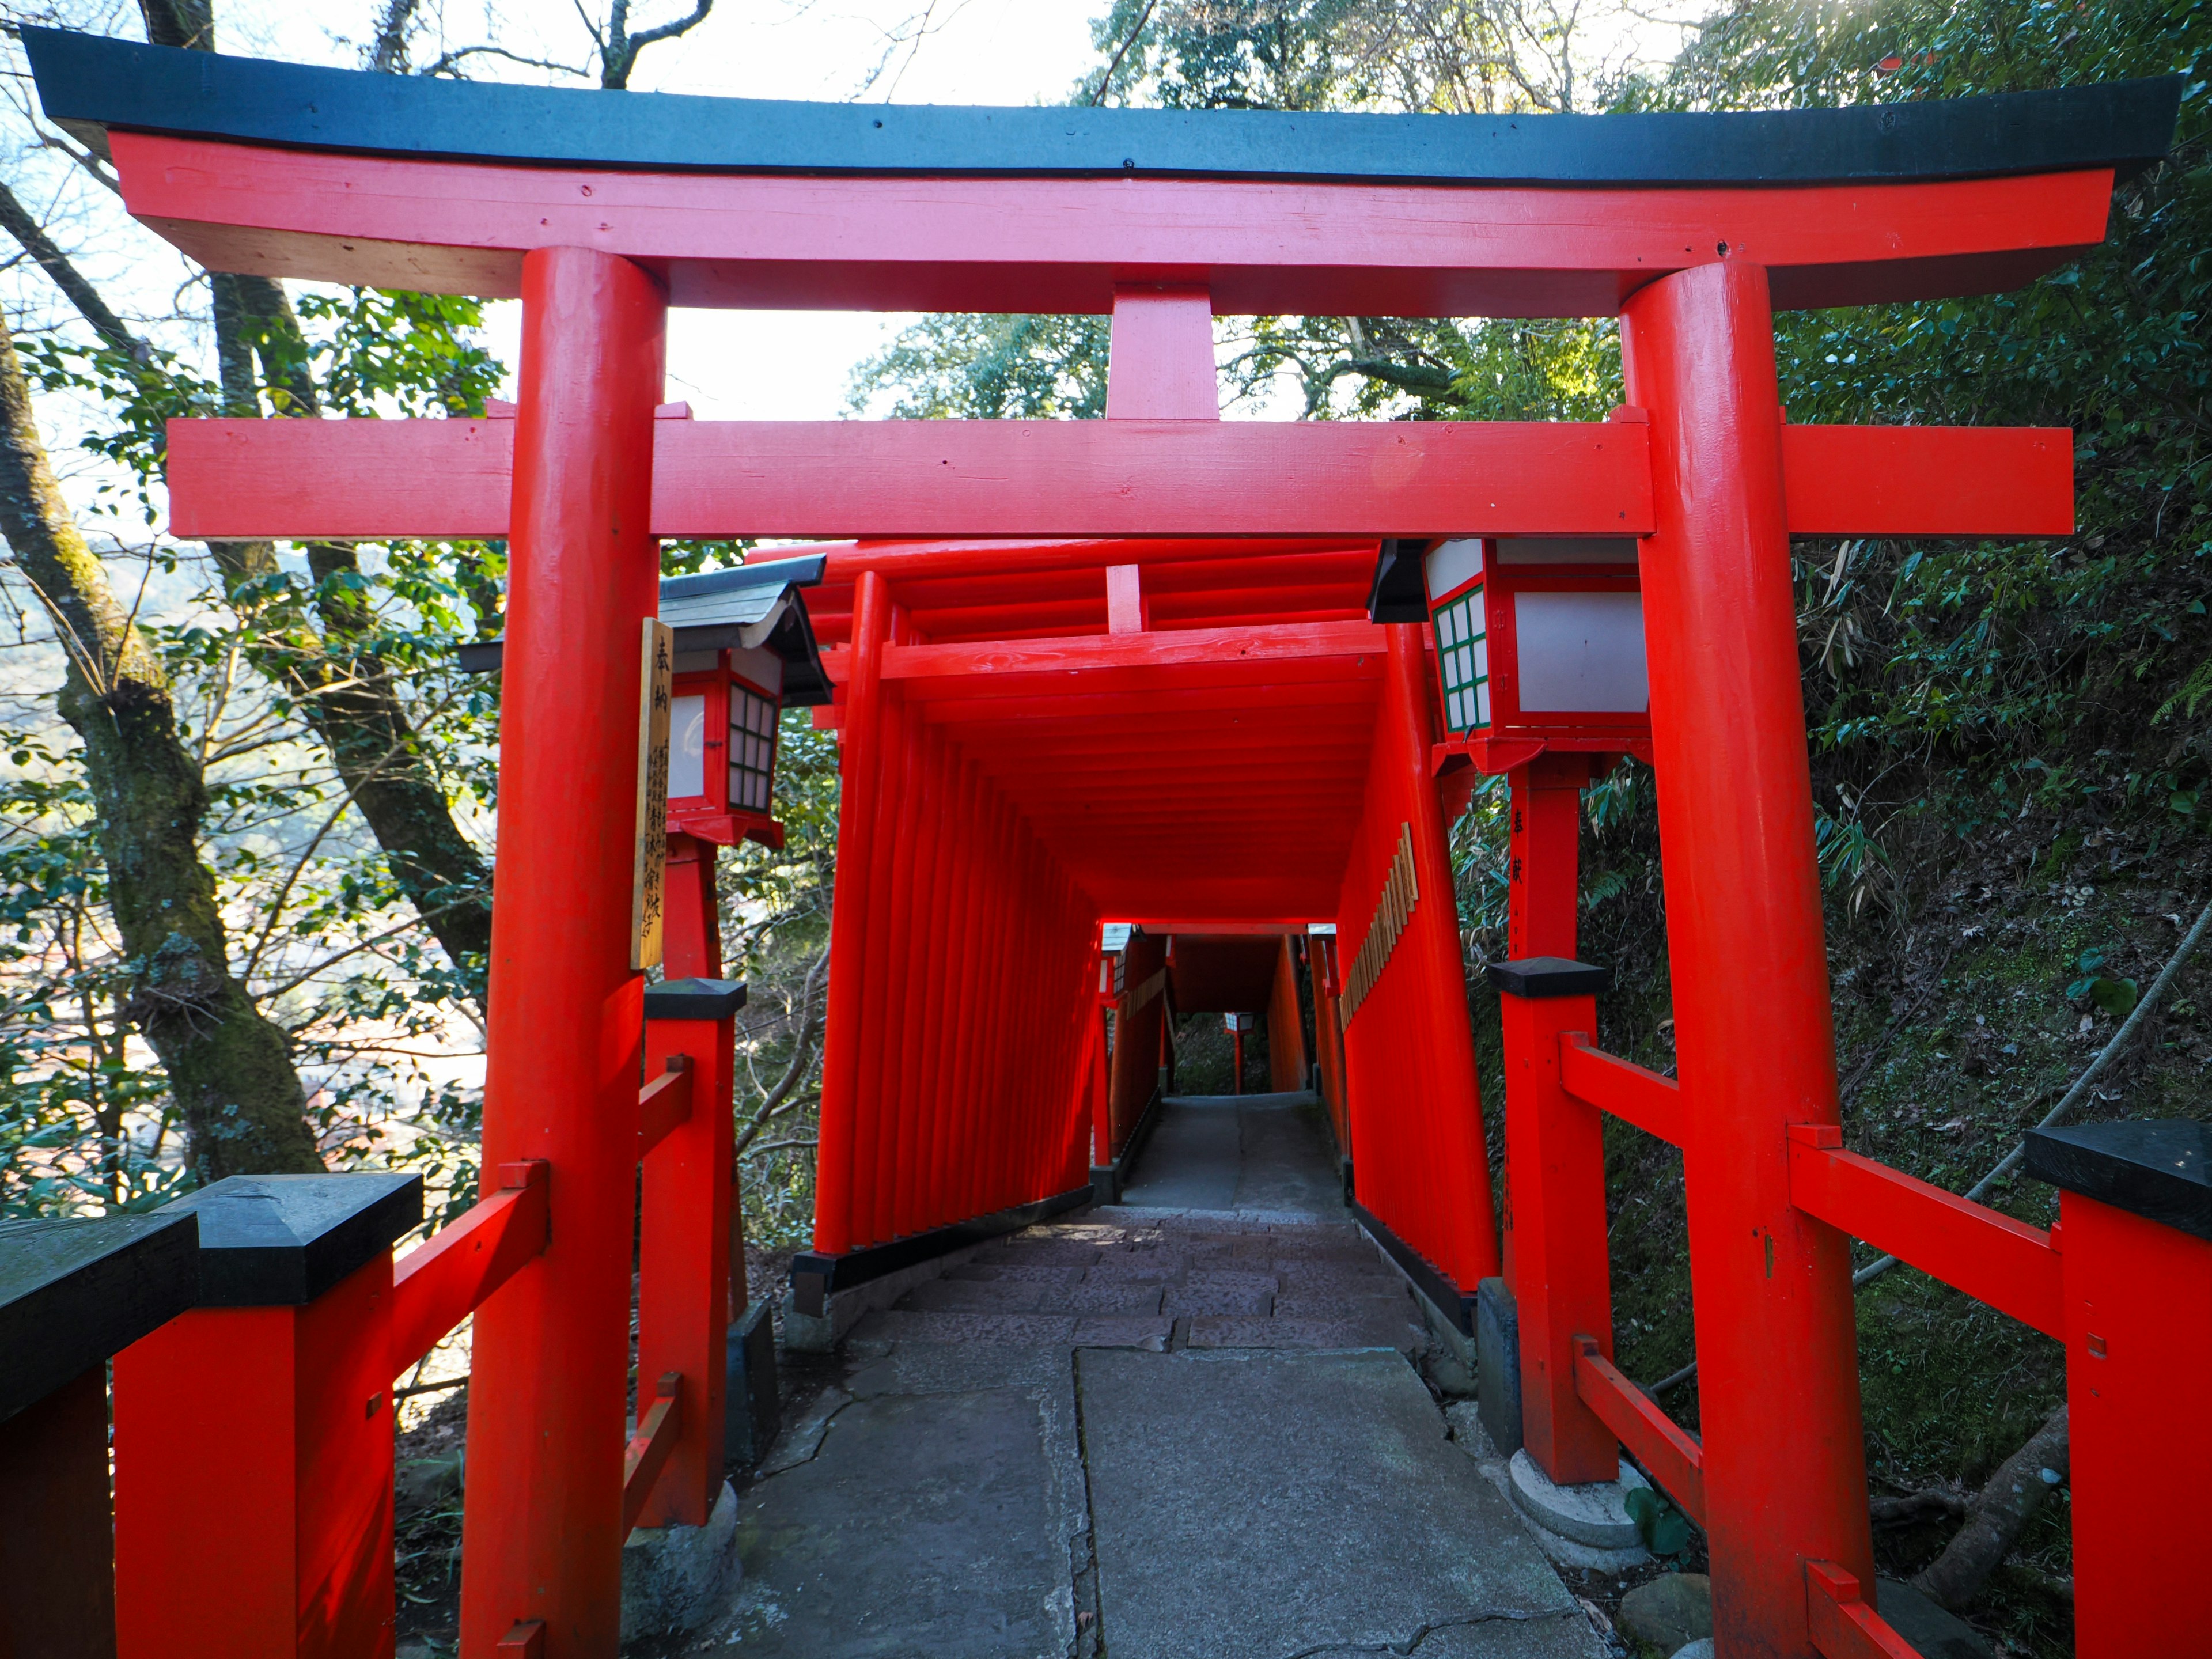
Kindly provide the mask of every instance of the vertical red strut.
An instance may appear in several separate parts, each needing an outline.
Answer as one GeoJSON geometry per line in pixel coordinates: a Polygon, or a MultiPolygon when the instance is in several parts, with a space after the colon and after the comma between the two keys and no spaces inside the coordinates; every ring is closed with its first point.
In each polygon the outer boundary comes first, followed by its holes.
{"type": "Polygon", "coordinates": [[[622,1488],[642,1000],[629,941],[641,623],[657,606],[657,545],[648,533],[654,407],[662,397],[665,300],[653,277],[625,259],[562,246],[527,253],[513,502],[512,570],[501,731],[501,769],[483,1136],[484,1168],[531,1158],[550,1161],[550,1240],[544,1255],[477,1311],[474,1328],[462,1613],[463,1652],[484,1659],[519,1620],[544,1621],[547,1659],[613,1659],[619,1636],[622,1488]]]}
{"type": "Polygon", "coordinates": [[[826,995],[823,1071],[819,1121],[814,1249],[827,1255],[845,1252],[854,1237],[855,1193],[872,1186],[873,1145],[860,1127],[860,1020],[880,749],[882,652],[889,633],[890,604],[882,576],[870,569],[856,583],[850,672],[840,734],[841,793],[838,852],[839,895],[831,918],[831,964],[826,995]]]}
{"type": "Polygon", "coordinates": [[[1680,1079],[1692,1109],[1685,1157],[1717,1634],[1722,1653],[1810,1659],[1802,1561],[1826,1559],[1873,1583],[1849,1260],[1845,1238],[1790,1205],[1787,1126],[1839,1120],[1790,562],[1783,507],[1780,434],[1768,282],[1762,268],[1727,260],[1658,279],[1633,295],[1623,314],[1628,397],[1650,410],[1656,527],[1642,559],[1654,742],[1680,1079]]]}

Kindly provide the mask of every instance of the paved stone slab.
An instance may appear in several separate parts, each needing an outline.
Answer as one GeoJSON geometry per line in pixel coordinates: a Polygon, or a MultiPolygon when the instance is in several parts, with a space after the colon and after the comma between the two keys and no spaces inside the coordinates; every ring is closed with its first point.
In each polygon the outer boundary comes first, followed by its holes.
{"type": "Polygon", "coordinates": [[[836,1414],[813,1458],[753,1486],[744,1500],[738,1539],[745,1573],[734,1607],[709,1636],[712,1650],[793,1659],[869,1659],[957,1654],[967,1659],[1030,1659],[1067,1652],[1075,1638],[1064,1480],[1054,1465],[1067,1461],[1048,1403],[1034,1390],[1007,1388],[960,1394],[884,1395],[855,1401],[836,1414]]]}
{"type": "Polygon", "coordinates": [[[1081,1266],[1051,1266],[1023,1262],[969,1263],[950,1269],[944,1276],[946,1279],[985,1281],[996,1280],[1021,1280],[1042,1284],[1071,1284],[1081,1282],[1090,1270],[1081,1266]]]}
{"type": "MultiPolygon", "coordinates": [[[[1418,1659],[1607,1659],[1609,1650],[1586,1615],[1577,1611],[1530,1618],[1501,1618],[1431,1629],[1413,1649],[1418,1659]]],[[[1299,1656],[1299,1659],[1376,1659],[1376,1649],[1330,1647],[1299,1656]]]]}
{"type": "Polygon", "coordinates": [[[1158,1282],[1142,1283],[1088,1282],[1076,1285],[1044,1289],[1036,1305],[1037,1311],[1084,1316],[1145,1316],[1160,1313],[1162,1289],[1158,1282]]]}
{"type": "Polygon", "coordinates": [[[1163,1311],[1173,1316],[1240,1316],[1264,1318],[1273,1311],[1273,1292],[1269,1289],[1257,1286],[1238,1287],[1187,1285],[1169,1288],[1163,1304],[1163,1311]]]}
{"type": "Polygon", "coordinates": [[[1412,1368],[1391,1352],[1327,1354],[1083,1352],[1077,1359],[1099,1569],[1102,1638],[1113,1659],[1289,1659],[1341,1650],[1419,1651],[1457,1659],[1595,1659],[1604,1649],[1574,1635],[1577,1607],[1498,1495],[1446,1438],[1444,1423],[1412,1368]],[[1465,1628],[1471,1645],[1443,1640],[1445,1627],[1465,1628]]]}
{"type": "Polygon", "coordinates": [[[914,1288],[897,1304],[901,1310],[939,1312],[1024,1313],[1037,1311],[1048,1286],[1029,1280],[972,1280],[947,1279],[927,1281],[914,1288]]]}
{"type": "Polygon", "coordinates": [[[1173,1320],[1166,1317],[1137,1318],[1092,1317],[1078,1320],[1072,1340],[1076,1346],[1088,1347],[1138,1347],[1157,1352],[1164,1350],[1172,1330],[1173,1320]]]}
{"type": "Polygon", "coordinates": [[[855,1327],[849,1341],[860,1345],[891,1341],[1010,1343],[1064,1345],[1072,1340],[1074,1321],[1072,1316],[1024,1314],[935,1313],[893,1310],[870,1312],[855,1327]]]}
{"type": "Polygon", "coordinates": [[[1191,1348],[1331,1350],[1377,1348],[1411,1352],[1419,1346],[1419,1334],[1407,1323],[1357,1320],[1222,1317],[1201,1316],[1191,1319],[1187,1340],[1191,1348]]]}

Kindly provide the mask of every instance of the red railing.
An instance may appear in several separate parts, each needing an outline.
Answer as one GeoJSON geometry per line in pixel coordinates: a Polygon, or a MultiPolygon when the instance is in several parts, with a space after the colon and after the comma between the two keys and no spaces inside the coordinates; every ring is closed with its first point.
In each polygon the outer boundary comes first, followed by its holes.
{"type": "MultiPolygon", "coordinates": [[[[453,1328],[532,1267],[548,1249],[554,1167],[533,1159],[498,1166],[495,1186],[459,1218],[395,1262],[389,1249],[337,1231],[306,1243],[303,1260],[332,1250],[344,1260],[343,1277],[295,1304],[198,1306],[115,1357],[117,1651],[125,1659],[205,1659],[369,1651],[394,1620],[391,1381],[426,1357],[453,1328]],[[223,1477],[210,1479],[203,1453],[222,1445],[223,1477]]],[[[638,1334],[639,1422],[623,1455],[620,1524],[703,1523],[723,1480],[725,1334],[731,1314],[732,1017],[744,988],[687,981],[646,1029],[650,1082],[639,1092],[637,1153],[641,1167],[638,1334]]],[[[385,1199],[405,1187],[392,1176],[312,1177],[337,1206],[362,1190],[385,1199]]],[[[521,1623],[499,1650],[542,1652],[543,1632],[521,1623]]],[[[202,1262],[234,1246],[218,1231],[212,1245],[204,1227],[202,1262]]]]}
{"type": "MultiPolygon", "coordinates": [[[[2144,1564],[2172,1548],[2160,1533],[2155,1492],[2168,1474],[2145,1446],[2183,1443],[2199,1431],[2212,1390],[2203,1380],[2212,1347],[2212,1243],[2070,1189],[2061,1192],[2061,1224],[2041,1231],[1845,1149],[1836,1125],[1802,1122],[1788,1127],[1788,1202],[1807,1218],[1872,1245],[2068,1346],[2077,1647],[2083,1659],[2190,1651],[2195,1616],[2142,1591],[2144,1564]]],[[[1697,1133],[1697,1103],[1674,1081],[1594,1048],[1595,1005],[1586,967],[1546,957],[1495,969],[1504,1024],[1515,1294],[1519,1321],[1524,1441],[1534,1461],[1561,1483],[1609,1479],[1618,1442],[1694,1522],[1710,1527],[1704,1450],[1613,1364],[1607,1263],[1601,1112],[1686,1149],[1697,1133]]],[[[1854,1573],[1808,1552],[1803,1559],[1807,1631],[1826,1659],[1910,1659],[1912,1650],[1881,1620],[1854,1573]]],[[[1707,1413],[1705,1440],[1727,1437],[1737,1426],[1707,1413]]],[[[1699,1305],[1701,1334],[1729,1316],[1699,1305]]]]}

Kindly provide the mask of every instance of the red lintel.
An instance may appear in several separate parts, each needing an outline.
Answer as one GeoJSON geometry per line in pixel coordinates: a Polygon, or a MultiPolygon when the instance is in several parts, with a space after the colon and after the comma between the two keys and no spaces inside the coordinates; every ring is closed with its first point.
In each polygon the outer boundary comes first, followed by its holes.
{"type": "Polygon", "coordinates": [[[2060,1255],[2046,1232],[1840,1147],[1840,1131],[1832,1126],[1798,1125],[1791,1127],[1790,1196],[1796,1206],[2056,1339],[2065,1339],[2060,1255]]]}
{"type": "Polygon", "coordinates": [[[1767,266],[1778,307],[1826,307],[1990,291],[2018,286],[2104,240],[2113,179],[2110,169],[1937,182],[1664,188],[1423,185],[1148,179],[842,178],[643,173],[317,153],[114,131],[110,140],[129,210],[209,269],[422,291],[516,296],[525,250],[578,245],[635,259],[664,274],[675,306],[832,310],[1109,313],[1117,281],[1200,280],[1218,314],[1611,316],[1632,290],[1670,271],[1733,257],[1767,266]]]}
{"type": "Polygon", "coordinates": [[[420,1361],[442,1338],[544,1248],[547,1240],[549,1164],[542,1159],[500,1166],[501,1188],[396,1264],[393,1278],[389,1371],[393,1376],[420,1361]]]}

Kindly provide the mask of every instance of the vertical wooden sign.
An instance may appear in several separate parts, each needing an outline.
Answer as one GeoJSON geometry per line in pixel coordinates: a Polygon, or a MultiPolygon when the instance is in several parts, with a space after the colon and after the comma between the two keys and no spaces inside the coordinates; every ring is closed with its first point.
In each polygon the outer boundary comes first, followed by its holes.
{"type": "Polygon", "coordinates": [[[663,956],[673,640],[673,630],[654,618],[644,621],[641,646],[631,969],[639,971],[660,964],[663,956]]]}

